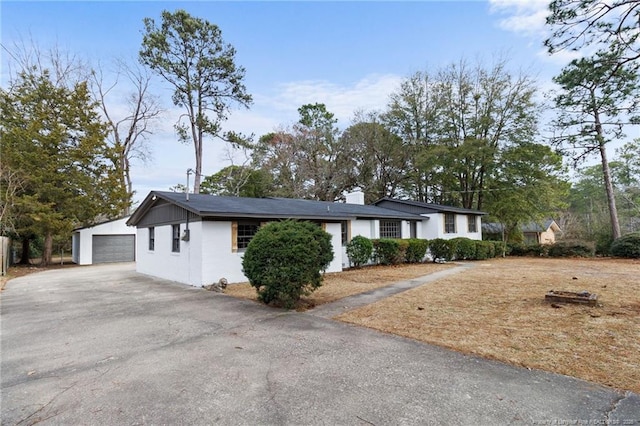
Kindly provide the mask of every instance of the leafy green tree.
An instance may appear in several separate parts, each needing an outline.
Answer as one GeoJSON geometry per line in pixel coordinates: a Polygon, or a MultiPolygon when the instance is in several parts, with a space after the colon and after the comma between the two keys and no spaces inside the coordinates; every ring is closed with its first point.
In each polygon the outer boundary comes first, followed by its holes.
{"type": "Polygon", "coordinates": [[[640,82],[638,73],[627,68],[620,69],[613,74],[611,68],[616,66],[616,59],[609,53],[598,53],[593,57],[574,60],[553,80],[561,87],[553,100],[559,112],[553,123],[554,130],[553,143],[566,154],[570,155],[575,165],[594,154],[600,157],[607,199],[613,238],[617,239],[621,234],[613,185],[607,154],[606,145],[613,140],[624,138],[623,129],[625,125],[636,122],[640,119],[638,115],[640,106],[640,82]]]}
{"type": "Polygon", "coordinates": [[[261,227],[248,245],[242,261],[243,271],[258,294],[259,299],[266,304],[273,302],[282,304],[285,308],[291,308],[297,303],[301,296],[309,294],[322,285],[322,274],[328,267],[334,256],[331,241],[331,236],[315,224],[308,222],[300,222],[289,220],[281,222],[273,222],[261,227]]]}
{"type": "Polygon", "coordinates": [[[501,154],[500,159],[491,181],[491,190],[487,192],[487,203],[486,208],[492,218],[501,223],[504,230],[503,242],[510,241],[510,233],[515,231],[521,224],[529,222],[538,222],[552,216],[566,206],[565,201],[570,186],[564,176],[561,156],[545,145],[533,143],[522,143],[505,149],[501,154]]]}
{"type": "Polygon", "coordinates": [[[44,240],[43,264],[51,263],[54,237],[69,234],[74,226],[92,223],[98,217],[116,215],[126,207],[129,200],[113,165],[113,153],[105,143],[106,130],[99,117],[96,104],[92,101],[86,83],[77,83],[71,88],[55,85],[47,71],[30,73],[26,71],[21,73],[8,90],[0,90],[0,105],[1,109],[0,130],[2,139],[1,152],[3,169],[20,176],[23,185],[14,193],[15,210],[19,216],[16,221],[15,232],[21,239],[42,236],[44,240]]]}
{"type": "Polygon", "coordinates": [[[202,173],[203,142],[206,136],[230,139],[229,135],[222,134],[221,123],[227,119],[232,103],[247,107],[251,104],[252,98],[247,92],[243,82],[246,70],[235,63],[235,48],[223,41],[220,29],[214,24],[202,19],[193,17],[184,10],[178,10],[173,13],[165,10],[161,13],[162,21],[159,27],[152,18],[144,18],[145,31],[139,57],[141,63],[149,67],[170,84],[174,88],[173,98],[174,105],[185,108],[185,113],[175,127],[182,142],[193,142],[196,162],[194,192],[199,193],[202,173]]]}
{"type": "Polygon", "coordinates": [[[412,199],[458,205],[467,208],[483,209],[486,185],[501,149],[509,145],[534,140],[537,130],[538,106],[532,99],[536,89],[534,81],[526,75],[514,75],[507,70],[507,62],[501,59],[488,67],[481,64],[471,66],[464,60],[448,66],[433,74],[423,72],[417,73],[402,83],[398,92],[392,94],[388,109],[384,116],[386,126],[403,139],[405,149],[409,152],[413,161],[409,169],[411,184],[406,187],[406,191],[412,199]]]}
{"type": "Polygon", "coordinates": [[[259,169],[253,169],[248,166],[243,166],[233,165],[224,168],[215,174],[205,177],[201,185],[201,193],[216,195],[259,198],[266,197],[271,195],[271,176],[265,170],[259,169]]]}
{"type": "Polygon", "coordinates": [[[381,124],[374,113],[367,116],[360,115],[356,117],[356,122],[344,131],[339,139],[342,144],[350,147],[355,163],[355,184],[361,188],[365,195],[365,202],[369,203],[384,197],[395,197],[399,195],[405,182],[408,178],[407,170],[410,166],[411,160],[410,152],[405,147],[401,138],[391,132],[381,124]]]}

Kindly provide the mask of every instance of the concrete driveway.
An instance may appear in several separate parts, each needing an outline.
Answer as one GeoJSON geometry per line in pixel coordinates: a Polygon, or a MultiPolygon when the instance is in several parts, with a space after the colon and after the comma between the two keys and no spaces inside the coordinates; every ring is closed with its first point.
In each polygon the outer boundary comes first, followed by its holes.
{"type": "Polygon", "coordinates": [[[640,424],[640,399],[637,394],[625,393],[567,377],[508,366],[308,314],[280,311],[222,295],[136,274],[132,263],[48,271],[11,280],[1,294],[1,348],[2,424],[190,424],[321,424],[334,425],[459,424],[577,424],[640,424]]]}

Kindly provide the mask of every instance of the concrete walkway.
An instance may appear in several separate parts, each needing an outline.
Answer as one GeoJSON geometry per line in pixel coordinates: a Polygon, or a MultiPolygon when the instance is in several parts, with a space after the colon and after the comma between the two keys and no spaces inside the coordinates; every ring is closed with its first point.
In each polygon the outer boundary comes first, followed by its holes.
{"type": "Polygon", "coordinates": [[[413,279],[400,281],[391,285],[352,296],[330,303],[319,306],[306,312],[310,314],[325,318],[332,318],[344,312],[358,308],[376,302],[385,298],[425,284],[432,282],[470,269],[478,265],[470,263],[456,263],[456,266],[427,275],[413,279]]]}
{"type": "Polygon", "coordinates": [[[0,295],[1,359],[1,424],[6,425],[140,425],[144,424],[191,425],[421,425],[640,424],[640,396],[564,376],[520,368],[451,351],[442,348],[304,313],[282,311],[235,298],[137,274],[133,265],[119,264],[52,270],[11,280],[0,295]]]}

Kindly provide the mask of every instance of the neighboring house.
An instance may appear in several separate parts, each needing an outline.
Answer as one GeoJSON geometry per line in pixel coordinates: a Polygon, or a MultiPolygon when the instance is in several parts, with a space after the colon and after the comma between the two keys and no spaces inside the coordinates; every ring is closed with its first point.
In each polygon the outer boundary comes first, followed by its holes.
{"type": "Polygon", "coordinates": [[[385,208],[419,215],[428,220],[424,221],[423,230],[422,234],[419,238],[433,239],[437,238],[448,239],[463,237],[478,240],[482,239],[481,217],[487,213],[476,210],[453,207],[436,204],[405,200],[400,200],[388,198],[384,198],[373,203],[374,205],[385,208]]]}
{"type": "MultiPolygon", "coordinates": [[[[557,223],[552,219],[548,219],[540,223],[533,222],[521,225],[520,229],[523,235],[524,244],[554,244],[556,241],[556,235],[561,233],[561,229],[557,223]]],[[[503,226],[499,223],[484,223],[482,226],[483,232],[487,239],[502,240],[502,232],[503,226]]]]}
{"type": "Polygon", "coordinates": [[[230,282],[246,281],[241,265],[243,253],[251,239],[261,225],[267,222],[288,219],[308,220],[316,223],[332,236],[332,243],[335,256],[326,272],[338,272],[349,264],[344,247],[353,236],[360,235],[370,238],[429,238],[429,222],[435,218],[372,205],[364,205],[364,195],[360,192],[348,194],[346,203],[337,203],[296,199],[227,197],[197,194],[180,193],[152,191],[133,214],[126,224],[137,227],[137,271],[142,273],[201,287],[216,282],[223,277],[230,282]]]}
{"type": "Polygon", "coordinates": [[[136,229],[126,225],[128,217],[118,219],[104,222],[88,227],[76,229],[72,235],[72,261],[77,264],[82,265],[115,262],[128,262],[135,261],[136,245],[136,229]]]}

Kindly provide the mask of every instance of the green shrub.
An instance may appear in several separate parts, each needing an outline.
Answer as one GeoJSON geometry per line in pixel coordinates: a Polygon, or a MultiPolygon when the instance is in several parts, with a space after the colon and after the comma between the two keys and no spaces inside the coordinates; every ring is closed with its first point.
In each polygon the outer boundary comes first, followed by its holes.
{"type": "Polygon", "coordinates": [[[387,265],[403,263],[404,257],[399,240],[393,239],[379,239],[373,240],[374,252],[374,258],[378,264],[387,265]]]}
{"type": "Polygon", "coordinates": [[[532,244],[509,243],[507,247],[507,251],[509,251],[511,256],[525,256],[536,257],[547,256],[549,247],[548,245],[532,244]]]}
{"type": "Polygon", "coordinates": [[[456,245],[454,241],[437,238],[429,241],[429,250],[432,257],[434,261],[437,259],[444,259],[445,261],[449,261],[453,259],[455,253],[455,249],[456,245]]]}
{"type": "Polygon", "coordinates": [[[352,240],[347,244],[346,251],[349,261],[352,266],[358,267],[367,263],[368,263],[372,256],[373,252],[373,244],[370,239],[359,235],[352,238],[352,240]]]}
{"type": "Polygon", "coordinates": [[[489,241],[485,241],[475,240],[475,260],[483,260],[491,258],[495,256],[495,248],[493,243],[489,241]]]}
{"type": "Polygon", "coordinates": [[[631,233],[633,234],[628,234],[617,239],[612,243],[611,248],[611,255],[619,257],[630,258],[640,258],[640,233],[631,233]]]}
{"type": "Polygon", "coordinates": [[[569,240],[553,243],[555,244],[549,246],[548,251],[548,256],[553,257],[593,257],[595,254],[595,244],[593,243],[582,241],[574,241],[569,240]]]}
{"type": "Polygon", "coordinates": [[[331,236],[315,224],[308,222],[299,222],[291,220],[279,222],[272,222],[260,228],[248,245],[242,261],[243,271],[258,294],[258,299],[267,304],[273,302],[288,308],[293,307],[302,295],[308,295],[322,285],[322,275],[334,257],[331,242],[331,236]]]}
{"type": "Polygon", "coordinates": [[[508,255],[509,255],[510,252],[508,244],[506,244],[502,241],[492,241],[490,242],[494,245],[495,255],[494,257],[502,257],[508,255]]]}
{"type": "Polygon", "coordinates": [[[451,240],[455,245],[455,258],[458,260],[470,260],[475,258],[476,246],[475,241],[468,238],[463,237],[459,237],[451,240]]]}
{"type": "Polygon", "coordinates": [[[407,240],[408,245],[405,256],[405,261],[408,263],[418,263],[422,262],[425,257],[427,249],[428,249],[429,241],[424,239],[411,239],[407,240]]]}

